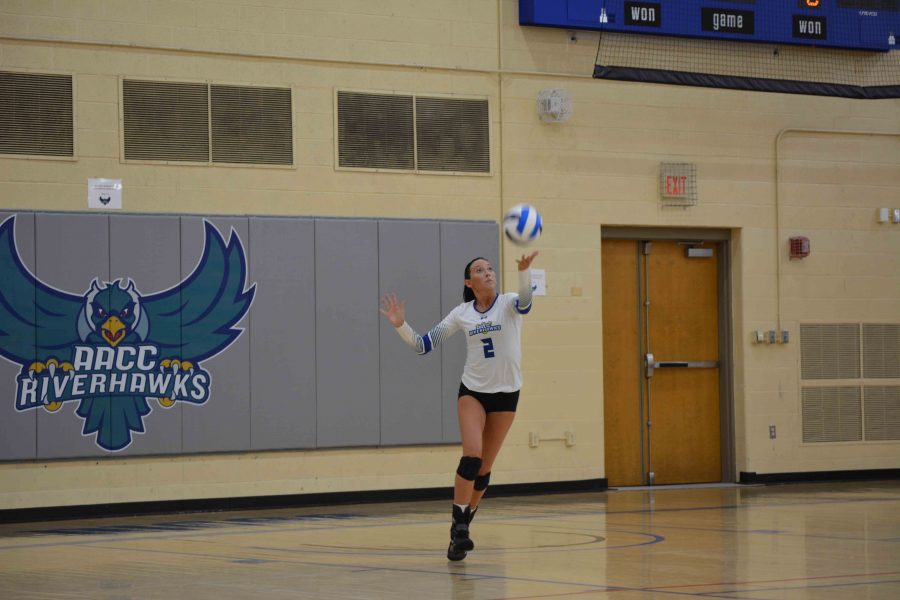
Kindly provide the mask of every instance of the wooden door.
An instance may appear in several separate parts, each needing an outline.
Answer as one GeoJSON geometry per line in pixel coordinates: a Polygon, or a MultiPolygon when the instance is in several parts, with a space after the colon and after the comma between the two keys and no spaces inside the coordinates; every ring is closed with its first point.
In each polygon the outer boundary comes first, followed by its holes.
{"type": "Polygon", "coordinates": [[[628,486],[641,485],[644,481],[643,424],[641,382],[642,361],[641,361],[638,271],[638,243],[628,240],[602,240],[602,303],[605,458],[606,476],[610,485],[628,486]]]}
{"type": "Polygon", "coordinates": [[[711,257],[687,258],[687,246],[673,241],[654,241],[648,245],[638,241],[603,240],[603,294],[605,443],[606,471],[610,485],[627,485],[713,482],[721,480],[720,414],[718,348],[718,295],[716,246],[702,246],[713,251],[711,257]]]}

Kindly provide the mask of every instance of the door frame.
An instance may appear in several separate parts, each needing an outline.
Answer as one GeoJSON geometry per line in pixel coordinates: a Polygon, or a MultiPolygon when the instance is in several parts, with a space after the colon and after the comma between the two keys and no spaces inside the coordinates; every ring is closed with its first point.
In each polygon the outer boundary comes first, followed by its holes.
{"type": "Polygon", "coordinates": [[[718,327],[720,374],[719,378],[720,426],[721,482],[737,482],[735,439],[735,424],[733,346],[732,282],[731,253],[732,231],[727,229],[640,227],[614,226],[601,226],[601,239],[631,240],[636,242],[662,240],[691,241],[703,241],[715,244],[719,259],[717,267],[718,308],[719,312],[718,327]]]}

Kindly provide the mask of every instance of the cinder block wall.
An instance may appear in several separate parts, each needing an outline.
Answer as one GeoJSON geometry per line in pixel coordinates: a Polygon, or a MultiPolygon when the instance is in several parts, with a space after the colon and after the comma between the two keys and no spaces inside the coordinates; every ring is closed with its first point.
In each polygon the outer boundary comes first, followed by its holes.
{"type": "MultiPolygon", "coordinates": [[[[516,0],[388,3],[256,0],[192,2],[72,0],[64,3],[6,2],[0,4],[0,69],[75,75],[76,160],[0,157],[0,208],[7,210],[85,210],[87,177],[122,178],[126,212],[209,214],[261,214],[497,220],[512,203],[531,202],[542,210],[546,223],[537,266],[547,270],[548,295],[537,299],[524,331],[525,384],[520,412],[494,473],[497,484],[604,478],[600,243],[602,226],[711,227],[731,230],[737,471],[786,472],[900,467],[900,442],[804,445],[800,423],[799,344],[752,345],[751,332],[783,327],[798,341],[800,322],[897,322],[900,314],[900,225],[876,223],[875,208],[895,205],[900,174],[898,137],[848,136],[841,131],[900,132],[900,100],[865,101],[600,81],[591,78],[598,37],[585,32],[573,43],[565,31],[519,27],[516,0]],[[293,90],[295,168],[158,165],[121,161],[120,77],[288,86],[293,90]],[[335,168],[334,95],[337,88],[486,97],[490,101],[492,174],[473,176],[345,171],[335,168]],[[697,164],[700,202],[690,209],[663,209],[657,198],[658,164],[669,160],[697,164]],[[548,87],[564,87],[574,100],[574,117],[566,124],[541,124],[534,109],[537,92],[548,87]],[[787,261],[785,239],[794,233],[810,237],[814,254],[802,261],[787,261]],[[551,441],[530,449],[529,432],[553,438],[568,430],[577,434],[574,447],[551,441]],[[836,133],[785,134],[777,145],[779,131],[797,128],[836,133]],[[778,439],[768,439],[768,425],[778,425],[778,439]]],[[[299,493],[449,486],[459,453],[455,446],[128,458],[0,465],[0,508],[299,493]]],[[[514,281],[516,248],[504,245],[502,264],[507,285],[514,281]]]]}

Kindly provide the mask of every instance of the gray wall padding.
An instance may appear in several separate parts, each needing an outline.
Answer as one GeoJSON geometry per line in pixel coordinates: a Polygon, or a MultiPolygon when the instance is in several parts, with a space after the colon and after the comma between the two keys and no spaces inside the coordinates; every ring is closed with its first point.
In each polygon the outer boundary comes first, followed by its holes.
{"type": "Polygon", "coordinates": [[[330,447],[360,445],[378,445],[379,439],[380,409],[378,399],[379,363],[378,340],[378,225],[376,221],[348,220],[318,220],[316,224],[316,307],[317,447],[330,447]]]}
{"type": "MultiPolygon", "coordinates": [[[[0,357],[0,399],[0,458],[5,460],[34,459],[37,454],[37,410],[16,411],[14,407],[16,387],[16,379],[21,370],[21,366],[0,357]]],[[[16,228],[18,252],[23,263],[31,272],[35,273],[35,219],[33,214],[26,213],[17,215],[16,228]]],[[[34,321],[36,312],[33,307],[23,317],[34,321]]],[[[11,217],[14,213],[0,212],[0,223],[11,217]]],[[[32,330],[28,344],[33,346],[34,330],[32,330]]],[[[30,293],[32,303],[34,294],[30,293]]]]}
{"type": "Polygon", "coordinates": [[[252,218],[250,222],[250,280],[257,283],[256,296],[249,315],[250,362],[251,450],[287,448],[315,448],[316,441],[316,321],[311,316],[315,314],[315,223],[312,219],[252,218]]]}
{"type": "MultiPolygon", "coordinates": [[[[181,241],[180,218],[173,216],[125,216],[115,215],[109,217],[110,267],[111,280],[120,279],[126,283],[130,278],[142,294],[153,293],[175,285],[181,281],[181,241]]],[[[151,413],[144,418],[146,435],[139,436],[132,445],[120,452],[124,455],[178,453],[182,451],[182,412],[185,404],[178,402],[168,408],[163,408],[156,402],[150,400],[151,413]]],[[[77,401],[69,404],[77,405],[77,401]]]]}
{"type": "MultiPolygon", "coordinates": [[[[212,378],[209,399],[201,405],[178,401],[168,408],[153,398],[147,401],[151,412],[143,417],[143,431],[134,431],[131,444],[116,453],[133,456],[232,451],[450,443],[459,441],[456,411],[456,393],[464,361],[464,342],[458,334],[427,356],[420,357],[407,347],[378,312],[380,297],[391,291],[406,301],[407,321],[423,335],[462,300],[464,265],[479,254],[498,264],[499,243],[497,223],[271,217],[218,217],[209,219],[227,243],[232,231],[241,239],[246,259],[247,285],[256,285],[253,306],[236,325],[244,332],[223,352],[200,363],[212,378]]],[[[204,219],[195,216],[0,212],[0,223],[14,213],[16,244],[23,263],[43,283],[73,295],[86,295],[93,280],[132,282],[144,297],[175,287],[195,269],[204,247],[204,219]]],[[[96,434],[81,434],[85,421],[76,414],[80,400],[65,401],[56,413],[38,407],[20,412],[15,409],[16,382],[21,366],[0,358],[0,461],[107,456],[113,453],[96,445],[96,434]]],[[[33,314],[40,337],[41,314],[33,314]]]]}
{"type": "MultiPolygon", "coordinates": [[[[109,218],[105,215],[80,215],[36,214],[35,236],[36,242],[36,275],[38,279],[56,288],[74,294],[82,294],[86,292],[95,278],[101,281],[109,281],[109,218]]],[[[75,415],[79,402],[64,402],[58,411],[50,413],[40,408],[34,409],[37,414],[37,458],[61,458],[75,456],[101,456],[108,453],[94,444],[93,436],[82,436],[82,420],[75,415]]],[[[38,344],[42,338],[42,324],[46,321],[39,311],[36,315],[38,344]]],[[[12,399],[4,405],[13,406],[12,399]]],[[[10,391],[16,387],[10,381],[10,391]]]]}
{"type": "MultiPolygon", "coordinates": [[[[441,379],[441,359],[443,346],[424,356],[417,355],[406,345],[386,319],[381,319],[380,336],[381,444],[386,445],[428,443],[442,440],[441,379]]],[[[379,287],[382,295],[393,292],[406,303],[406,319],[422,336],[443,318],[440,303],[440,271],[437,267],[440,257],[440,226],[438,222],[383,222],[379,224],[379,287]]]]}

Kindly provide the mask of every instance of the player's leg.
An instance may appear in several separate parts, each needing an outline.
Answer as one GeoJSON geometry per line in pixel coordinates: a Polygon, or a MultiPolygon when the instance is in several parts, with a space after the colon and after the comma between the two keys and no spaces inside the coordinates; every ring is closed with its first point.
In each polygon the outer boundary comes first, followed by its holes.
{"type": "Polygon", "coordinates": [[[449,560],[462,560],[474,545],[469,536],[468,527],[471,516],[469,508],[475,479],[480,469],[482,450],[482,435],[486,419],[485,409],[477,399],[469,395],[461,395],[458,400],[458,413],[460,430],[462,441],[462,456],[455,476],[453,513],[450,533],[451,539],[447,555],[449,560]]]}
{"type": "Polygon", "coordinates": [[[514,420],[516,413],[511,411],[490,412],[486,416],[486,420],[482,436],[482,463],[473,486],[473,492],[469,503],[470,511],[474,512],[486,490],[491,470],[508,432],[514,420]]]}
{"type": "MultiPolygon", "coordinates": [[[[462,443],[462,457],[483,460],[483,433],[486,421],[486,413],[481,403],[474,396],[464,395],[458,398],[458,414],[460,431],[462,443]]],[[[454,481],[454,504],[468,505],[472,495],[474,480],[478,473],[471,473],[471,467],[476,461],[461,461],[454,481]]]]}

